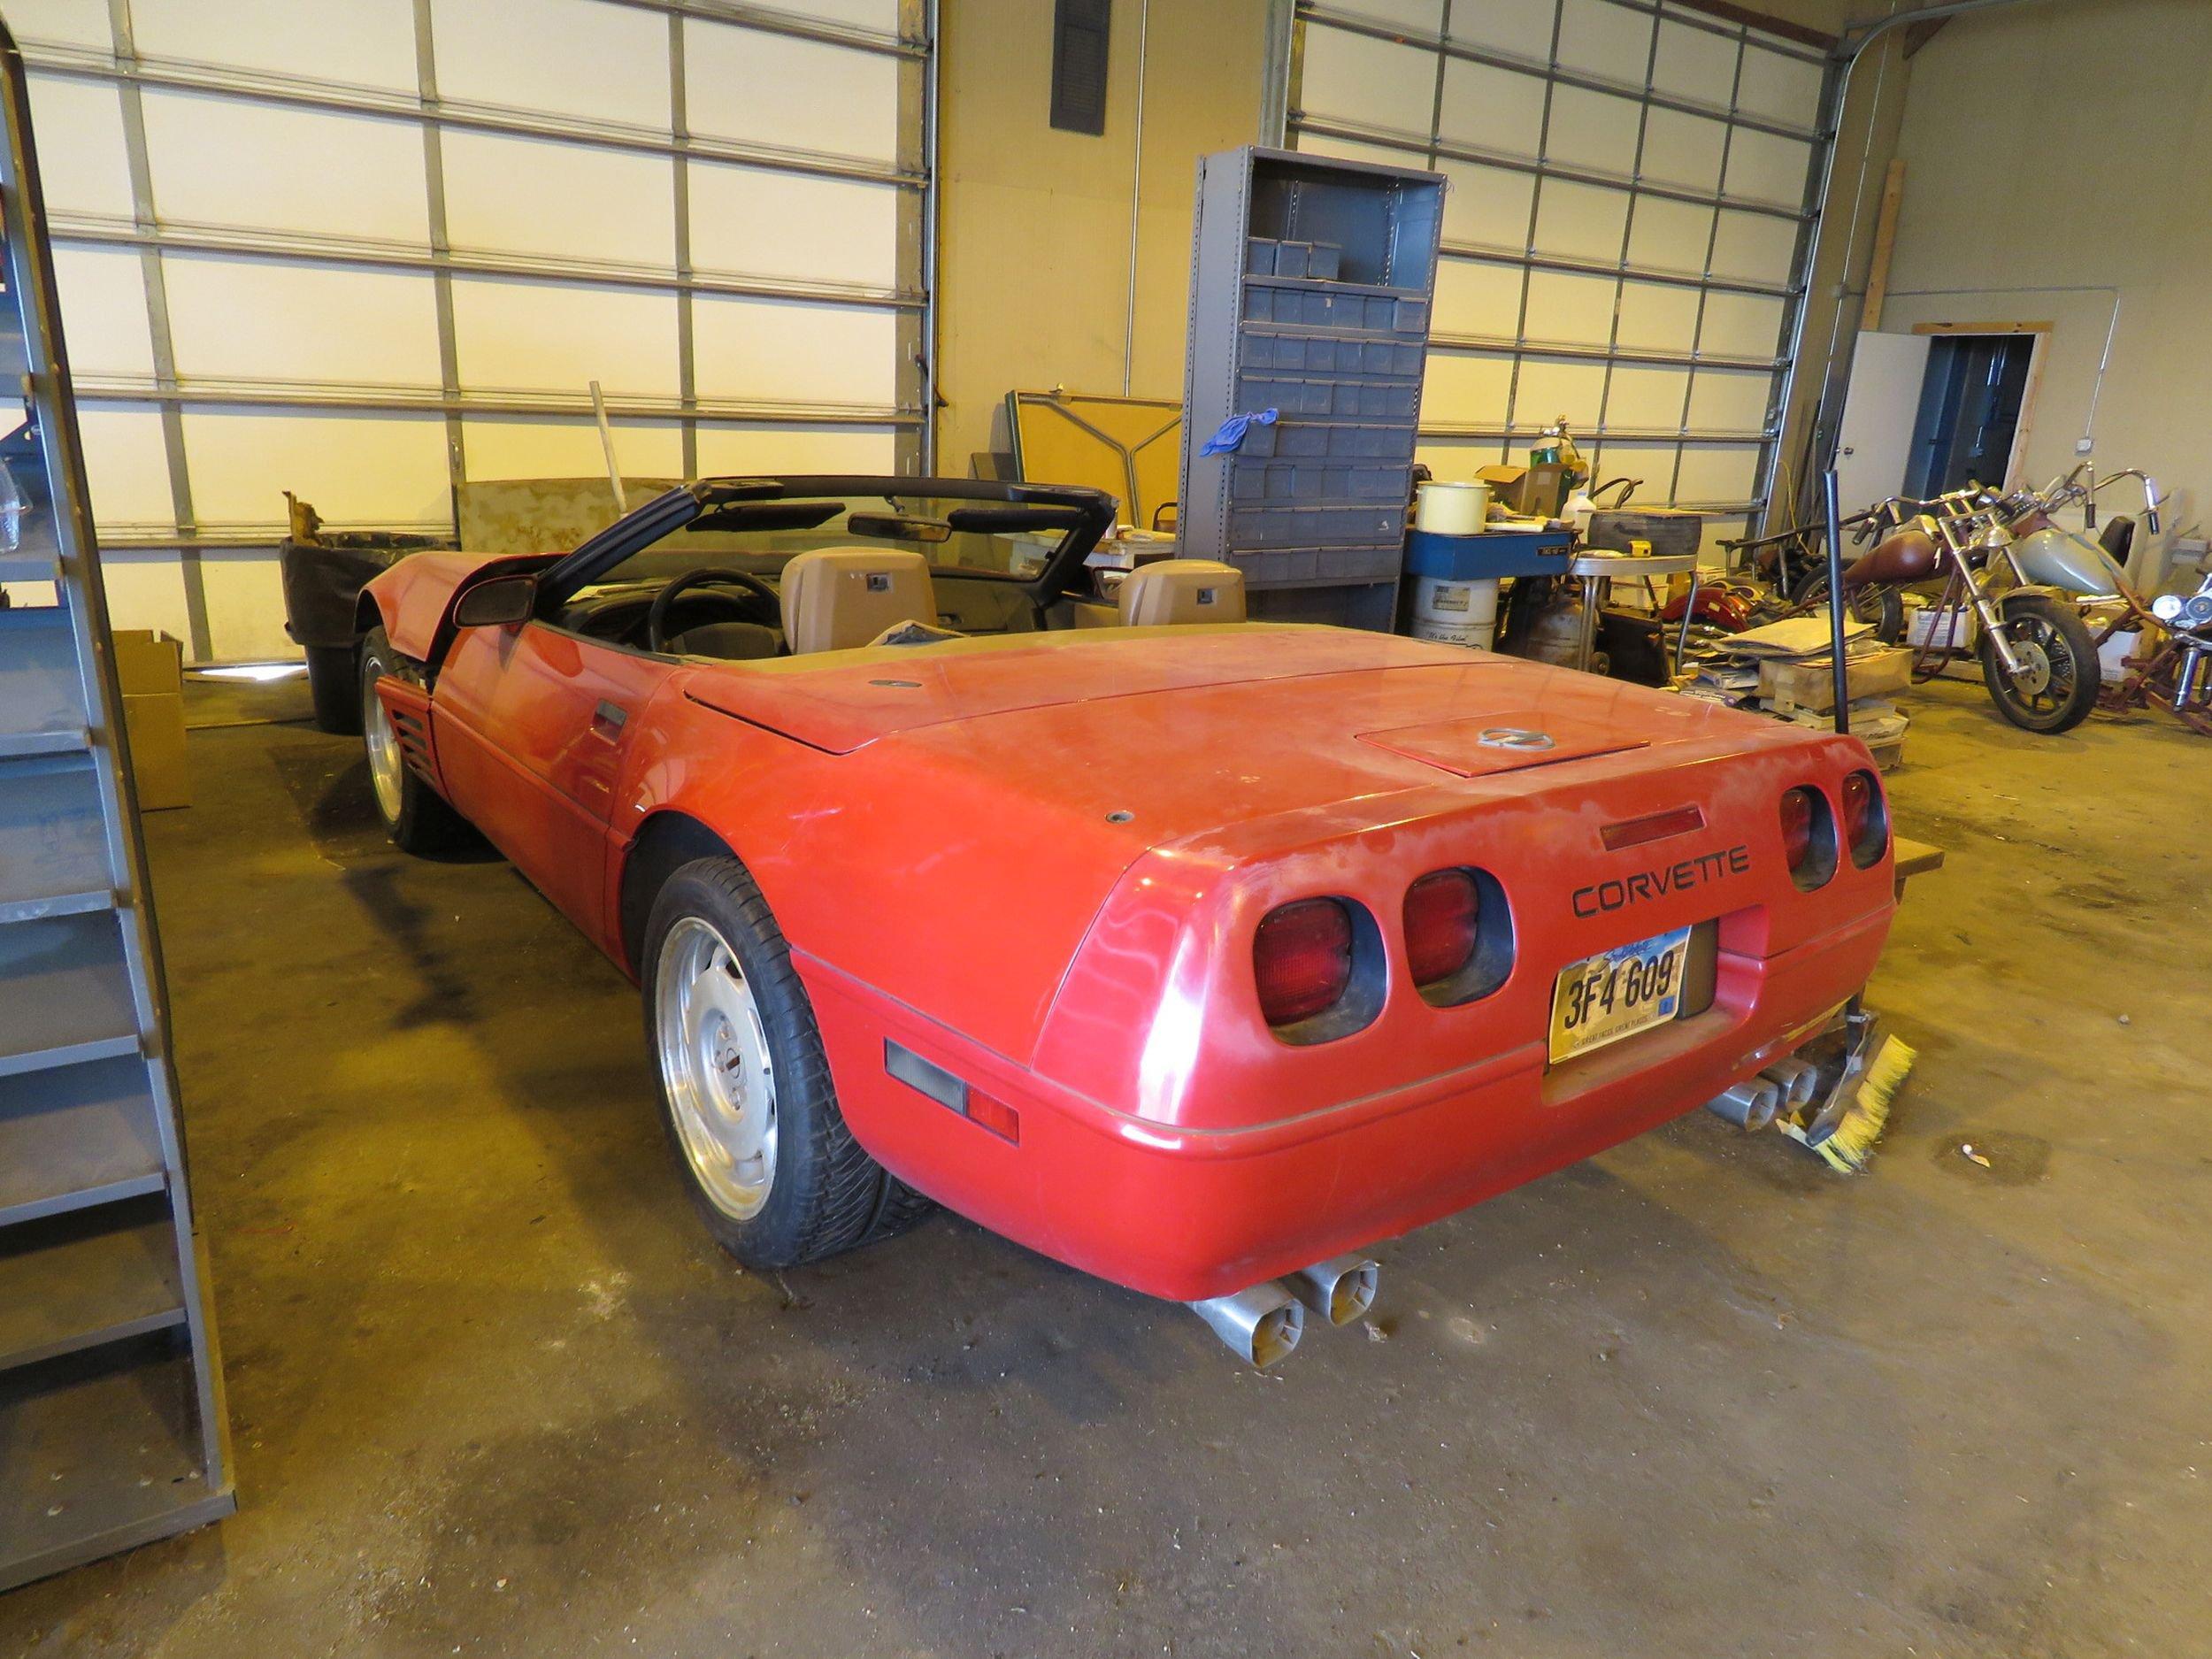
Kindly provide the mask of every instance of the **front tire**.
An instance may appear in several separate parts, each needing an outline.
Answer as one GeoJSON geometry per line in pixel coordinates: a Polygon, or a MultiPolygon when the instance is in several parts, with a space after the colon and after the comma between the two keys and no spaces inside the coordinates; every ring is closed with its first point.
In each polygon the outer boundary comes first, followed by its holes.
{"type": "Polygon", "coordinates": [[[362,686],[355,647],[308,646],[303,650],[315,725],[319,731],[336,735],[357,736],[362,734],[362,686]]]}
{"type": "Polygon", "coordinates": [[[2008,641],[2023,661],[2019,676],[2009,675],[1986,633],[1978,648],[1986,687],[2000,712],[2016,726],[2042,734],[2062,733],[2080,724],[2094,708],[2101,687],[2101,667],[2093,637],[2077,609],[2041,594],[2017,594],[2003,602],[2001,625],[2008,641]]]}
{"type": "Polygon", "coordinates": [[[725,1250],[749,1267],[773,1271],[824,1259],[914,1225],[931,1206],[883,1170],[853,1139],[841,1117],[814,1015],[780,928],[747,870],[733,857],[717,856],[686,863],[663,886],[648,918],[641,956],[646,1035],[658,1072],[662,1120],[676,1165],[708,1230],[725,1250]]]}
{"type": "Polygon", "coordinates": [[[408,765],[394,723],[374,690],[378,680],[388,674],[416,685],[422,681],[417,665],[393,649],[384,630],[378,626],[366,636],[360,649],[358,691],[362,729],[374,799],[390,840],[404,852],[424,856],[465,843],[474,833],[465,819],[408,765]]]}

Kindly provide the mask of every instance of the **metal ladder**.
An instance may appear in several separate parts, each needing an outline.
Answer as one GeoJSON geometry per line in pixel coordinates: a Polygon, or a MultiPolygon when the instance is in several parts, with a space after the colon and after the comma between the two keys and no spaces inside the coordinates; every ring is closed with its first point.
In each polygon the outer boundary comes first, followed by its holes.
{"type": "Polygon", "coordinates": [[[28,426],[0,446],[21,510],[14,547],[0,551],[0,574],[19,602],[0,611],[0,1590],[216,1519],[234,1509],[215,1340],[188,1202],[164,983],[54,286],[20,56],[0,27],[0,241],[4,241],[0,355],[20,388],[28,426]]]}

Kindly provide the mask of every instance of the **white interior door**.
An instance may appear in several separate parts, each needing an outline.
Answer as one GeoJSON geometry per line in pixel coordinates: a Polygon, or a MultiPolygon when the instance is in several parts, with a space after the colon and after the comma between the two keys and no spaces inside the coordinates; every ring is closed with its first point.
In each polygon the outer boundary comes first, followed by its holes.
{"type": "Polygon", "coordinates": [[[1857,338],[1840,427],[1837,462],[1841,509],[1846,514],[1902,492],[1932,336],[1864,331],[1857,338]]]}

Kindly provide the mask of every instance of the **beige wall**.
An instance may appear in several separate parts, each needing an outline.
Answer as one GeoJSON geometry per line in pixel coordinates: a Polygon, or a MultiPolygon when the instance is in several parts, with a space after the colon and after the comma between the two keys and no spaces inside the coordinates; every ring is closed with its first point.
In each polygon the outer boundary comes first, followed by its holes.
{"type": "Polygon", "coordinates": [[[2051,320],[2022,472],[2037,483],[2071,465],[2096,393],[2097,366],[2117,300],[2118,325],[2094,418],[2095,456],[2101,467],[2144,466],[2180,493],[2166,532],[2199,518],[2212,479],[2212,8],[2200,0],[2055,0],[1956,20],[1916,58],[1900,148],[1909,169],[1884,330],[1906,331],[1917,322],[2051,320]],[[1990,88],[2017,88],[2019,101],[1992,114],[1990,88]]]}
{"type": "MultiPolygon", "coordinates": [[[[964,475],[972,453],[990,447],[993,416],[1008,389],[1064,384],[1072,390],[1118,394],[1122,388],[1130,265],[1130,204],[1135,148],[1140,0],[1115,0],[1111,28],[1107,129],[1102,138],[1056,131],[1048,125],[1052,7],[1048,0],[944,0],[941,18],[941,220],[938,467],[964,475]]],[[[1254,140],[1259,133],[1266,0],[1149,0],[1132,392],[1180,400],[1194,163],[1199,155],[1254,140]]]]}

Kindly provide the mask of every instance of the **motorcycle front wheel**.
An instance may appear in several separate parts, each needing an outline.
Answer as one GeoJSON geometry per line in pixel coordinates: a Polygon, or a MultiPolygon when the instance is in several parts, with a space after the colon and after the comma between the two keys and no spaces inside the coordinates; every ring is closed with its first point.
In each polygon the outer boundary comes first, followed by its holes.
{"type": "Polygon", "coordinates": [[[2011,723],[2025,730],[2046,734],[2065,732],[2080,724],[2094,708],[2101,686],[2101,667],[2093,635],[2078,610],[2041,594],[2017,594],[2003,603],[2001,627],[2018,663],[2017,672],[2008,672],[1986,631],[1978,647],[1985,686],[1999,711],[2011,723]]]}

